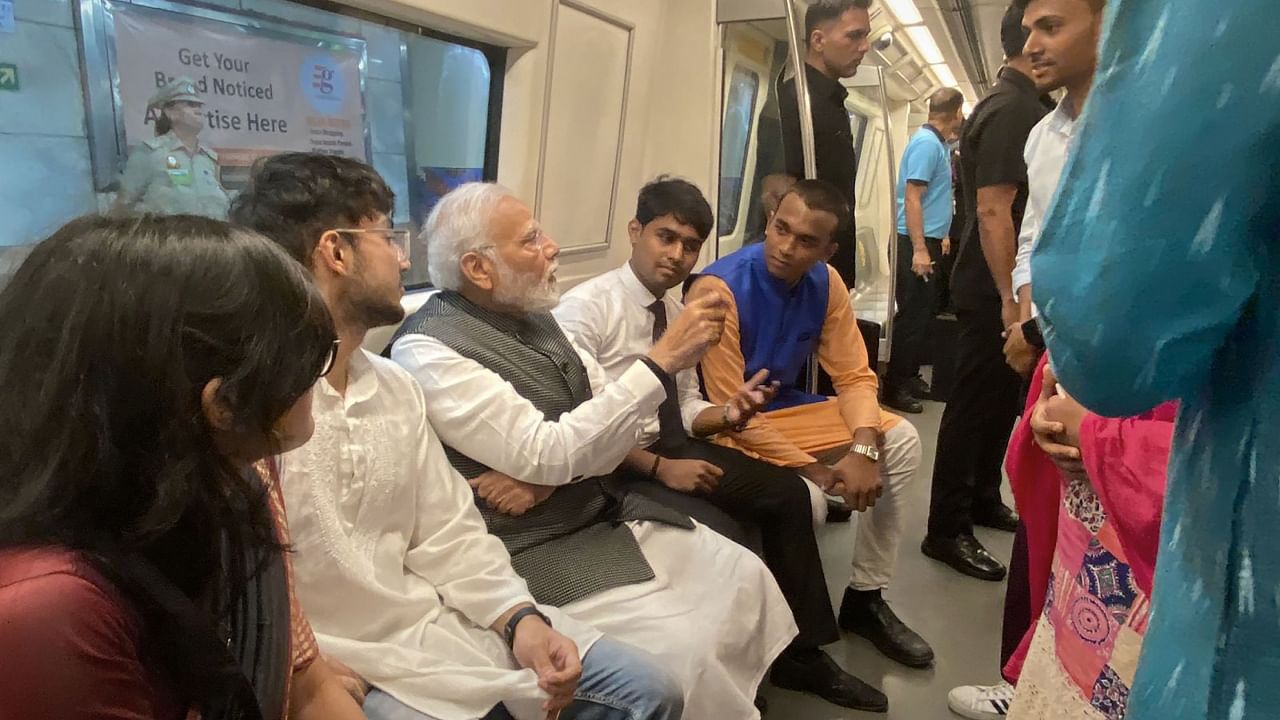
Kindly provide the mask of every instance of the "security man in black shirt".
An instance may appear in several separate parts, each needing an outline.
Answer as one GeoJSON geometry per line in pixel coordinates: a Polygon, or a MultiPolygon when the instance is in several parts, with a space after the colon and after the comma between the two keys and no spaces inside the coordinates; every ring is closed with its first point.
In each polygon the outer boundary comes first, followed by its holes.
{"type": "Polygon", "coordinates": [[[992,581],[1003,580],[1007,569],[973,537],[974,524],[1014,532],[1019,518],[1001,500],[1002,466],[1010,434],[1020,406],[1021,380],[1003,360],[1004,330],[1020,318],[1011,283],[1018,235],[1027,195],[1027,172],[1022,153],[1030,131],[1049,110],[1033,82],[1030,60],[1021,53],[1026,36],[1021,26],[1022,11],[1011,7],[1001,28],[1007,62],[995,87],[975,108],[962,134],[960,147],[961,181],[967,224],[951,276],[951,292],[958,323],[954,388],[941,422],[935,459],[928,533],[921,548],[924,553],[969,576],[992,581]]]}
{"type": "MultiPolygon", "coordinates": [[[[852,212],[855,205],[855,186],[857,166],[849,114],[845,106],[848,91],[839,80],[853,76],[870,47],[870,0],[821,0],[809,6],[805,14],[806,72],[814,130],[814,144],[817,178],[829,182],[840,190],[852,212]]],[[[794,77],[783,83],[778,100],[782,128],[786,173],[796,178],[805,178],[798,106],[794,77]]],[[[830,262],[850,289],[855,289],[856,223],[849,222],[838,239],[838,246],[830,262]]]]}

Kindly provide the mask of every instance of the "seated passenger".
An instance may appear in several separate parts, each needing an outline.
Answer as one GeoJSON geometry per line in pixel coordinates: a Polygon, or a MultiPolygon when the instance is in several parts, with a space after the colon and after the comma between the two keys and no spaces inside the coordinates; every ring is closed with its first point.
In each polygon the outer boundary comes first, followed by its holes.
{"type": "Polygon", "coordinates": [[[919,436],[910,424],[878,408],[876,375],[871,369],[845,284],[825,260],[831,255],[838,229],[849,220],[849,210],[837,191],[824,181],[803,180],[784,197],[762,244],[749,246],[710,265],[690,288],[690,304],[712,295],[731,299],[723,336],[702,360],[703,378],[711,403],[726,403],[746,379],[765,368],[784,385],[776,398],[744,428],[718,436],[719,442],[775,464],[793,468],[825,490],[842,495],[853,509],[865,512],[858,523],[852,576],[839,613],[840,627],[868,638],[888,657],[911,667],[927,667],[933,660],[932,648],[893,613],[880,594],[891,579],[903,530],[902,508],[906,487],[920,466],[921,454],[919,436]],[[814,353],[835,384],[837,398],[809,394],[797,388],[803,366],[814,353]]]}
{"type": "Polygon", "coordinates": [[[480,509],[491,531],[506,542],[515,568],[528,580],[533,596],[619,639],[651,651],[682,681],[688,718],[755,718],[754,693],[769,665],[797,633],[781,592],[764,564],[750,552],[663,505],[620,488],[612,473],[634,447],[666,394],[671,374],[691,367],[716,337],[723,320],[722,304],[713,299],[687,307],[650,352],[610,384],[595,361],[572,345],[548,311],[559,301],[555,275],[558,248],[523,203],[498,186],[474,183],[461,186],[442,199],[426,222],[432,280],[442,289],[403,325],[391,353],[423,385],[428,416],[455,466],[480,487],[480,509]],[[531,494],[540,504],[511,507],[504,498],[531,494]],[[509,476],[495,481],[490,469],[509,476]]]}
{"type": "MultiPolygon", "coordinates": [[[[809,690],[837,704],[862,709],[881,709],[887,704],[883,695],[840,669],[819,647],[837,641],[839,636],[814,533],[814,520],[809,485],[793,471],[748,457],[737,451],[702,440],[745,424],[774,394],[778,386],[763,384],[768,373],[764,368],[719,406],[703,401],[694,369],[676,375],[677,392],[670,391],[657,412],[646,419],[638,448],[630,454],[632,489],[674,506],[719,531],[724,513],[761,532],[764,558],[793,610],[800,634],[774,667],[774,683],[809,690]]],[[[714,226],[711,208],[697,187],[684,180],[660,178],[641,189],[635,217],[628,226],[633,252],[629,263],[579,285],[566,294],[553,313],[568,334],[615,382],[650,348],[683,306],[667,292],[683,283],[698,260],[702,245],[714,226]]],[[[818,510],[825,514],[825,498],[814,488],[818,510]]]]}
{"type": "Polygon", "coordinates": [[[270,235],[311,270],[339,329],[341,343],[333,370],[316,387],[313,410],[316,429],[312,442],[282,458],[286,502],[293,517],[299,596],[313,618],[322,647],[374,686],[363,707],[370,718],[469,720],[476,718],[543,718],[568,705],[564,717],[675,720],[681,716],[681,689],[648,654],[608,638],[552,608],[536,608],[524,582],[512,569],[506,549],[486,531],[467,485],[452,468],[425,417],[422,391],[405,370],[360,348],[367,329],[402,320],[400,272],[408,267],[408,238],[389,228],[394,196],[374,170],[357,161],[312,154],[277,155],[256,168],[250,187],[234,201],[234,220],[270,235]]]}
{"type": "Polygon", "coordinates": [[[96,720],[107,718],[185,719],[192,712],[207,718],[363,718],[359,708],[318,657],[312,632],[293,603],[284,519],[277,487],[254,471],[255,461],[304,443],[311,434],[311,387],[334,361],[334,328],[321,299],[300,268],[266,239],[211,219],[175,216],[127,219],[85,218],[71,222],[36,247],[0,295],[0,392],[6,408],[0,419],[0,717],[30,720],[96,720]]]}

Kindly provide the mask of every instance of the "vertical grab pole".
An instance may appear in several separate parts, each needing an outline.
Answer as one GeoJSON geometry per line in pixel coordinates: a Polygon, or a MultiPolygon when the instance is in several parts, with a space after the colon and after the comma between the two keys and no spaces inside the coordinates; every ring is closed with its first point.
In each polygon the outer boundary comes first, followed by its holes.
{"type": "MultiPolygon", "coordinates": [[[[801,43],[798,23],[799,19],[795,5],[802,0],[785,0],[788,37],[791,50],[790,56],[795,80],[800,131],[804,160],[805,177],[811,179],[816,178],[816,157],[814,147],[814,128],[804,59],[800,53],[808,46],[801,43]]],[[[809,393],[817,393],[819,367],[816,355],[810,357],[806,382],[809,393]]]]}
{"type": "MultiPolygon", "coordinates": [[[[893,189],[889,195],[890,217],[895,219],[897,214],[896,187],[897,189],[894,143],[892,137],[883,67],[876,66],[881,100],[882,121],[885,127],[885,153],[889,182],[889,187],[893,189]]],[[[896,287],[898,255],[898,246],[895,221],[895,233],[888,245],[889,274],[888,291],[888,309],[884,331],[884,339],[892,354],[892,339],[894,324],[896,301],[896,287]]],[[[872,360],[878,370],[879,357],[872,360]]]]}

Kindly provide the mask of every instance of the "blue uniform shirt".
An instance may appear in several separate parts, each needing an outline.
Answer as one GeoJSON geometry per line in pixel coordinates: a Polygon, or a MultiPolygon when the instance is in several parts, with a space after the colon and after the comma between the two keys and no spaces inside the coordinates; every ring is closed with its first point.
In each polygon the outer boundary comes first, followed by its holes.
{"type": "Polygon", "coordinates": [[[900,235],[908,235],[905,210],[906,183],[910,181],[928,184],[922,199],[923,211],[923,229],[925,237],[939,239],[948,235],[954,211],[950,154],[939,132],[931,126],[925,125],[912,136],[904,152],[897,187],[897,230],[900,235]]]}

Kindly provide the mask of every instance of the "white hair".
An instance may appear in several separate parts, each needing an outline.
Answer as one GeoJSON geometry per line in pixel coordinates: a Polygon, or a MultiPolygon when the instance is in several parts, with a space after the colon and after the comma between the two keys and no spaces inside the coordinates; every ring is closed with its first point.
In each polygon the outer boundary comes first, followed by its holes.
{"type": "Polygon", "coordinates": [[[470,182],[461,185],[440,199],[426,220],[421,236],[427,248],[428,272],[432,284],[438,288],[457,291],[461,289],[463,281],[460,265],[461,259],[466,253],[475,251],[490,242],[490,222],[501,200],[514,195],[506,187],[493,183],[470,182]]]}

